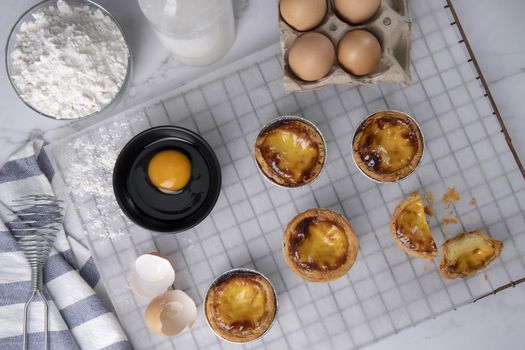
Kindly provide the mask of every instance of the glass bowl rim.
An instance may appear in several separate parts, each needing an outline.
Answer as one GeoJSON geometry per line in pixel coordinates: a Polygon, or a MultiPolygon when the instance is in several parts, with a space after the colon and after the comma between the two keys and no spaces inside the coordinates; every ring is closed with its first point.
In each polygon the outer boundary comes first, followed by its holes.
{"type": "Polygon", "coordinates": [[[21,15],[16,21],[11,29],[7,38],[4,51],[5,57],[5,66],[6,72],[9,82],[19,99],[28,107],[39,115],[55,120],[66,121],[73,121],[83,119],[97,115],[109,109],[110,106],[114,106],[123,96],[130,79],[132,68],[132,57],[130,47],[124,31],[117,19],[107,10],[102,6],[91,0],[66,0],[65,2],[70,4],[91,6],[89,7],[98,9],[105,15],[109,17],[119,30],[122,36],[127,49],[127,65],[126,74],[122,83],[118,91],[109,103],[104,106],[99,110],[89,114],[73,118],[63,118],[44,113],[28,102],[22,97],[18,87],[16,85],[11,76],[10,59],[10,50],[15,39],[15,34],[25,19],[30,15],[39,10],[47,5],[55,5],[60,0],[43,0],[32,6],[21,15]]]}

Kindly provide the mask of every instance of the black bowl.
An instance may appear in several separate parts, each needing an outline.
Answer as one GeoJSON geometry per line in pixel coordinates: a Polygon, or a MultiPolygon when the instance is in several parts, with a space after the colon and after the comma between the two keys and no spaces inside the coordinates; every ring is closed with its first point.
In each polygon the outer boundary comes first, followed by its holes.
{"type": "Polygon", "coordinates": [[[209,144],[199,135],[187,129],[174,126],[159,126],[142,132],[130,140],[124,147],[118,157],[113,172],[113,187],[117,202],[128,218],[138,225],[153,231],[166,232],[180,232],[191,228],[198,224],[210,213],[217,201],[221,187],[221,168],[216,156],[209,144]],[[168,149],[184,152],[189,158],[192,165],[192,172],[190,182],[181,191],[171,194],[162,192],[151,183],[147,175],[147,167],[152,157],[159,152],[168,149]]]}

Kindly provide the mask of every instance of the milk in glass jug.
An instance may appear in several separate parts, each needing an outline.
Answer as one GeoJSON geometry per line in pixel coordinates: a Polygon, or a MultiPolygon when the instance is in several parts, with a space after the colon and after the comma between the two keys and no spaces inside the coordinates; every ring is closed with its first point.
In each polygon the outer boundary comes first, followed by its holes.
{"type": "Polygon", "coordinates": [[[224,56],[231,47],[235,36],[235,27],[232,0],[138,0],[141,9],[153,27],[156,33],[164,45],[171,50],[177,60],[187,65],[206,65],[217,61],[224,56]]]}

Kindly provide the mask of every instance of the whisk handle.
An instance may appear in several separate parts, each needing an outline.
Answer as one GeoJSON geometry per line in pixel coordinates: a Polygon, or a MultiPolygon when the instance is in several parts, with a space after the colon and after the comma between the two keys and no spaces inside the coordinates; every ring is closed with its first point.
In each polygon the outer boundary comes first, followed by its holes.
{"type": "Polygon", "coordinates": [[[23,334],[23,350],[28,350],[28,339],[29,335],[28,328],[28,322],[29,306],[38,294],[41,299],[44,306],[44,349],[47,350],[49,349],[49,321],[48,304],[46,298],[41,290],[33,290],[30,299],[25,303],[24,308],[23,334]]]}
{"type": "Polygon", "coordinates": [[[47,350],[49,349],[49,319],[48,304],[46,299],[41,290],[36,291],[40,296],[42,300],[44,307],[44,345],[45,343],[44,349],[47,350]]]}
{"type": "Polygon", "coordinates": [[[23,332],[23,350],[28,350],[28,335],[29,337],[28,330],[28,318],[29,306],[35,297],[37,291],[33,290],[32,294],[29,300],[25,303],[24,307],[24,311],[23,332]]]}

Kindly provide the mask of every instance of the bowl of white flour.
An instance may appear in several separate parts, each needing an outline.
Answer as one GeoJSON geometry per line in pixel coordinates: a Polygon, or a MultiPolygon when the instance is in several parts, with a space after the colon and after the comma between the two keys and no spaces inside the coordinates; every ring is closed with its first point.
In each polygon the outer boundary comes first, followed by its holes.
{"type": "Polygon", "coordinates": [[[6,68],[10,82],[17,94],[26,105],[40,114],[55,119],[77,119],[98,114],[117,102],[123,94],[129,78],[131,69],[131,55],[122,28],[114,17],[107,11],[97,4],[88,0],[46,0],[34,6],[21,16],[11,31],[6,46],[6,68]]]}

